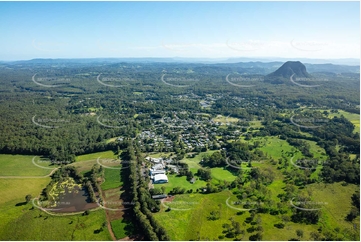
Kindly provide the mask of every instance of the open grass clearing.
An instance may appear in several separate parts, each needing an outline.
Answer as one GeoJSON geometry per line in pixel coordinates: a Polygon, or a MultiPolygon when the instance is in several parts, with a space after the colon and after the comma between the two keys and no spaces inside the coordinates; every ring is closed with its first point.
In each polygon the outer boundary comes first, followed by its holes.
{"type": "Polygon", "coordinates": [[[119,219],[111,221],[111,226],[115,236],[117,239],[121,239],[126,237],[130,235],[129,230],[133,230],[133,225],[122,218],[123,219],[119,219]]]}
{"type": "Polygon", "coordinates": [[[59,167],[59,165],[51,165],[50,160],[42,158],[38,156],[16,155],[0,154],[0,176],[39,176],[39,177],[47,175],[51,172],[52,169],[59,167]],[[34,158],[34,163],[32,162],[34,158]]]}
{"type": "Polygon", "coordinates": [[[110,150],[108,151],[106,151],[93,153],[82,155],[76,157],[76,162],[84,161],[95,160],[100,157],[102,158],[106,158],[115,159],[118,157],[114,154],[114,152],[110,150]]]}
{"type": "Polygon", "coordinates": [[[30,178],[10,179],[0,179],[0,205],[5,203],[10,202],[16,203],[24,202],[26,194],[30,194],[34,197],[37,197],[50,181],[51,178],[48,177],[44,178],[38,178],[34,179],[30,178]]]}
{"type": "Polygon", "coordinates": [[[229,171],[229,170],[222,168],[216,167],[218,168],[211,168],[211,174],[212,178],[220,181],[224,181],[231,182],[235,180],[236,176],[229,171]]]}
{"type": "Polygon", "coordinates": [[[111,138],[107,140],[106,139],[106,144],[113,142],[115,142],[118,137],[115,137],[111,138]]]}
{"type": "Polygon", "coordinates": [[[227,123],[238,122],[239,120],[238,118],[228,117],[222,115],[218,115],[214,118],[213,119],[214,122],[219,122],[224,124],[227,123]]]}
{"type": "Polygon", "coordinates": [[[201,168],[203,167],[199,164],[200,162],[203,158],[203,156],[207,155],[211,155],[217,150],[207,150],[209,151],[199,153],[199,154],[192,158],[185,158],[180,161],[188,164],[188,165],[190,169],[193,173],[196,173],[199,168],[201,168]]]}
{"type": "MultiPolygon", "coordinates": [[[[167,213],[165,207],[158,213],[153,216],[166,228],[170,236],[171,240],[228,240],[230,241],[235,238],[225,238],[219,239],[219,236],[224,235],[222,225],[226,223],[230,224],[230,217],[241,224],[241,229],[246,229],[253,225],[243,223],[246,218],[250,216],[249,212],[245,211],[242,215],[236,215],[240,211],[228,206],[226,202],[228,198],[233,196],[228,190],[223,192],[204,195],[205,194],[192,194],[176,195],[175,199],[170,203],[165,204],[173,209],[167,213]],[[209,220],[208,218],[212,211],[220,211],[220,216],[218,220],[209,220]],[[178,208],[181,210],[176,210],[178,208]]],[[[296,224],[292,222],[288,222],[285,229],[276,229],[273,225],[282,221],[278,216],[274,216],[267,214],[260,214],[262,222],[261,223],[265,231],[263,234],[263,240],[287,240],[296,237],[295,228],[301,228],[305,231],[317,231],[317,225],[312,225],[296,224]]],[[[255,233],[249,233],[245,231],[245,236],[239,235],[237,240],[249,240],[249,236],[255,233]]]]}
{"type": "MultiPolygon", "coordinates": [[[[313,200],[322,203],[322,209],[321,207],[322,214],[321,218],[324,224],[326,224],[330,229],[339,227],[340,228],[353,228],[353,224],[345,220],[345,218],[350,211],[352,206],[351,199],[352,194],[356,191],[360,191],[359,187],[353,184],[349,184],[343,187],[341,182],[337,183],[329,184],[320,183],[322,184],[311,184],[306,187],[307,191],[312,194],[313,200]]],[[[353,223],[355,223],[359,231],[360,228],[360,222],[359,218],[354,219],[353,223]]]]}
{"type": "Polygon", "coordinates": [[[179,187],[187,189],[185,190],[189,190],[191,189],[194,191],[198,189],[199,188],[206,186],[206,182],[202,180],[198,179],[193,184],[186,180],[186,176],[178,177],[180,176],[174,175],[168,175],[168,183],[158,184],[154,184],[155,189],[156,188],[160,188],[164,186],[166,188],[165,193],[169,193],[174,187],[179,187]]]}
{"type": "Polygon", "coordinates": [[[13,218],[6,221],[2,220],[0,227],[0,240],[25,240],[41,240],[45,241],[64,240],[72,241],[73,240],[111,240],[110,234],[106,228],[99,232],[102,224],[105,220],[105,214],[103,210],[93,211],[87,216],[78,215],[64,216],[51,216],[37,209],[31,209],[31,205],[30,204],[20,207],[10,208],[10,214],[14,214],[13,218]]]}
{"type": "MultiPolygon", "coordinates": [[[[180,195],[176,195],[174,201],[164,204],[172,210],[166,212],[166,207],[163,206],[161,211],[153,216],[166,228],[172,240],[219,240],[223,230],[222,225],[225,223],[230,223],[230,217],[241,224],[241,229],[251,228],[251,224],[243,223],[250,214],[247,210],[241,215],[237,215],[238,210],[231,207],[237,207],[231,202],[236,198],[228,190],[223,192],[210,194],[201,194],[197,193],[180,195]],[[209,220],[208,217],[212,211],[220,211],[220,218],[217,220],[209,220]],[[232,198],[227,202],[233,206],[229,207],[226,202],[228,198],[232,198]]],[[[339,183],[334,184],[313,184],[305,188],[312,190],[312,197],[314,201],[327,201],[327,209],[321,209],[321,221],[317,224],[313,224],[295,223],[291,221],[285,223],[285,228],[281,229],[276,228],[274,224],[282,222],[282,215],[258,214],[261,219],[261,224],[264,230],[263,235],[263,240],[289,240],[292,238],[297,238],[296,231],[298,229],[302,230],[304,234],[303,240],[313,240],[310,236],[310,232],[317,232],[318,227],[322,226],[324,231],[334,231],[339,226],[341,233],[345,229],[349,229],[354,226],[346,221],[342,221],[351,208],[351,200],[345,202],[345,198],[350,197],[358,187],[354,185],[344,187],[339,183]],[[337,197],[335,200],[335,193],[337,197]]],[[[270,191],[277,191],[283,193],[282,188],[286,185],[279,181],[275,181],[270,191]]],[[[250,235],[255,234],[246,231],[244,236],[240,235],[236,240],[248,240],[250,235]]],[[[287,202],[284,204],[289,207],[289,211],[286,216],[291,216],[291,205],[287,202]]],[[[225,238],[220,240],[234,240],[234,238],[225,238]]],[[[346,241],[353,238],[345,236],[346,241]]],[[[274,200],[274,196],[271,198],[276,202],[280,200],[274,200]]]]}
{"type": "MultiPolygon", "coordinates": [[[[122,167],[119,167],[119,169],[112,169],[104,168],[104,173],[105,183],[104,181],[101,185],[102,190],[105,190],[114,188],[118,188],[122,186],[124,184],[122,183],[120,175],[121,171],[120,168],[122,167]]],[[[116,168],[118,167],[113,167],[116,168]]]]}

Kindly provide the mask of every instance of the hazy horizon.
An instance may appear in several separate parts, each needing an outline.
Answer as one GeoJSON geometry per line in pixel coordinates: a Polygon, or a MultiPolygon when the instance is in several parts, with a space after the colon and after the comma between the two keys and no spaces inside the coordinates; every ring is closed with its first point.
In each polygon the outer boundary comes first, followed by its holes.
{"type": "Polygon", "coordinates": [[[131,62],[142,63],[150,62],[153,63],[172,63],[209,64],[227,64],[246,63],[257,62],[262,63],[266,63],[279,62],[284,63],[288,61],[299,61],[305,64],[331,64],[335,65],[356,66],[360,66],[360,59],[354,58],[340,58],[330,59],[308,58],[292,58],[270,57],[261,57],[257,58],[247,57],[234,57],[216,58],[180,57],[136,57],[117,57],[89,58],[68,58],[36,58],[24,60],[0,60],[0,62],[5,63],[12,63],[38,61],[69,61],[75,63],[80,63],[84,61],[92,61],[100,63],[107,62],[113,63],[122,62],[126,62],[133,63],[131,62]]]}
{"type": "Polygon", "coordinates": [[[26,60],[42,58],[47,59],[120,58],[241,58],[290,58],[331,59],[360,58],[360,2],[355,2],[0,2],[0,24],[2,31],[0,59],[5,61],[26,60]]]}

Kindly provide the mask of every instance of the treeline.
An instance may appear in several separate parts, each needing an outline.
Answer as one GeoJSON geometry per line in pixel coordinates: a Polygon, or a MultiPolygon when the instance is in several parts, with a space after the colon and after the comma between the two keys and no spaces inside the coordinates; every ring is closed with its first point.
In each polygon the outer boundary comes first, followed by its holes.
{"type": "Polygon", "coordinates": [[[148,179],[143,179],[141,172],[141,164],[143,160],[140,152],[138,147],[134,146],[130,141],[127,148],[122,154],[126,159],[132,161],[129,168],[129,181],[130,195],[132,198],[132,200],[135,204],[133,208],[134,214],[134,218],[139,226],[144,235],[146,240],[159,241],[170,240],[170,239],[166,231],[155,219],[152,214],[152,212],[156,212],[160,210],[160,203],[152,199],[150,194],[148,190],[148,179]]]}
{"type": "MultiPolygon", "coordinates": [[[[97,196],[96,198],[95,192],[98,192],[100,198],[103,198],[102,197],[100,185],[104,178],[104,170],[102,166],[97,164],[94,164],[91,170],[87,175],[87,180],[85,184],[86,187],[89,195],[89,197],[91,200],[91,202],[96,202],[97,200],[97,196]]],[[[100,202],[102,202],[102,199],[100,199],[99,203],[100,202]]]]}

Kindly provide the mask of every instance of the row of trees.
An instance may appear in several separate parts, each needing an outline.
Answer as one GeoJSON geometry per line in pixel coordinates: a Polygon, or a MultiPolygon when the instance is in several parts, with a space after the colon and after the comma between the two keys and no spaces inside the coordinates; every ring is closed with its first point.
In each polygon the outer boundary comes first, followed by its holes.
{"type": "Polygon", "coordinates": [[[160,204],[151,198],[151,194],[149,193],[147,185],[149,180],[142,177],[141,170],[141,164],[143,160],[138,147],[133,146],[132,142],[129,142],[126,150],[122,154],[126,159],[132,161],[129,168],[129,192],[131,197],[135,204],[133,208],[134,214],[134,218],[144,234],[147,240],[158,241],[170,240],[165,229],[156,221],[151,212],[156,212],[160,210],[160,204]]]}

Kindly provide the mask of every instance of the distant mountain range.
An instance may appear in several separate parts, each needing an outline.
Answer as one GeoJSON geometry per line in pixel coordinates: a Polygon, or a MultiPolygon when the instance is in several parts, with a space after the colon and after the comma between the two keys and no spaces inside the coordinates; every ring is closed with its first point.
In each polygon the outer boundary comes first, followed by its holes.
{"type": "Polygon", "coordinates": [[[237,58],[183,58],[179,57],[169,58],[154,58],[148,57],[150,58],[98,58],[66,59],[35,59],[29,60],[11,61],[1,61],[0,63],[26,63],[30,62],[35,63],[45,63],[43,62],[52,63],[107,63],[130,62],[151,62],[190,63],[200,63],[207,64],[228,63],[251,62],[260,62],[262,63],[275,62],[298,61],[309,64],[332,64],[337,65],[360,66],[360,60],[355,58],[333,59],[319,59],[297,58],[281,58],[277,57],[271,58],[272,57],[262,58],[251,58],[247,57],[237,58]]]}
{"type": "MultiPolygon", "coordinates": [[[[301,63],[299,71],[302,72],[303,68],[306,67],[309,73],[313,73],[317,72],[321,73],[333,73],[337,74],[344,73],[360,73],[360,66],[357,59],[346,59],[332,60],[336,63],[356,63],[355,65],[337,64],[326,63],[331,61],[325,59],[323,64],[317,64],[305,63],[305,61],[313,62],[309,59],[300,59],[296,61],[290,60],[283,61],[265,60],[249,61],[252,60],[257,60],[252,58],[236,58],[223,60],[219,59],[203,59],[181,58],[90,58],[86,59],[36,59],[20,61],[4,62],[0,62],[0,65],[10,67],[26,67],[43,66],[45,67],[50,66],[59,68],[72,66],[74,67],[78,66],[101,65],[115,65],[123,63],[143,63],[151,65],[158,65],[162,64],[171,65],[178,64],[184,67],[186,66],[197,71],[197,68],[207,69],[210,72],[215,71],[218,69],[231,69],[239,72],[251,74],[259,74],[266,75],[277,70],[285,64],[288,63],[284,68],[289,69],[292,63],[301,63]]],[[[312,60],[315,62],[322,62],[322,60],[312,60]]],[[[286,70],[284,75],[288,75],[286,70]]]]}

